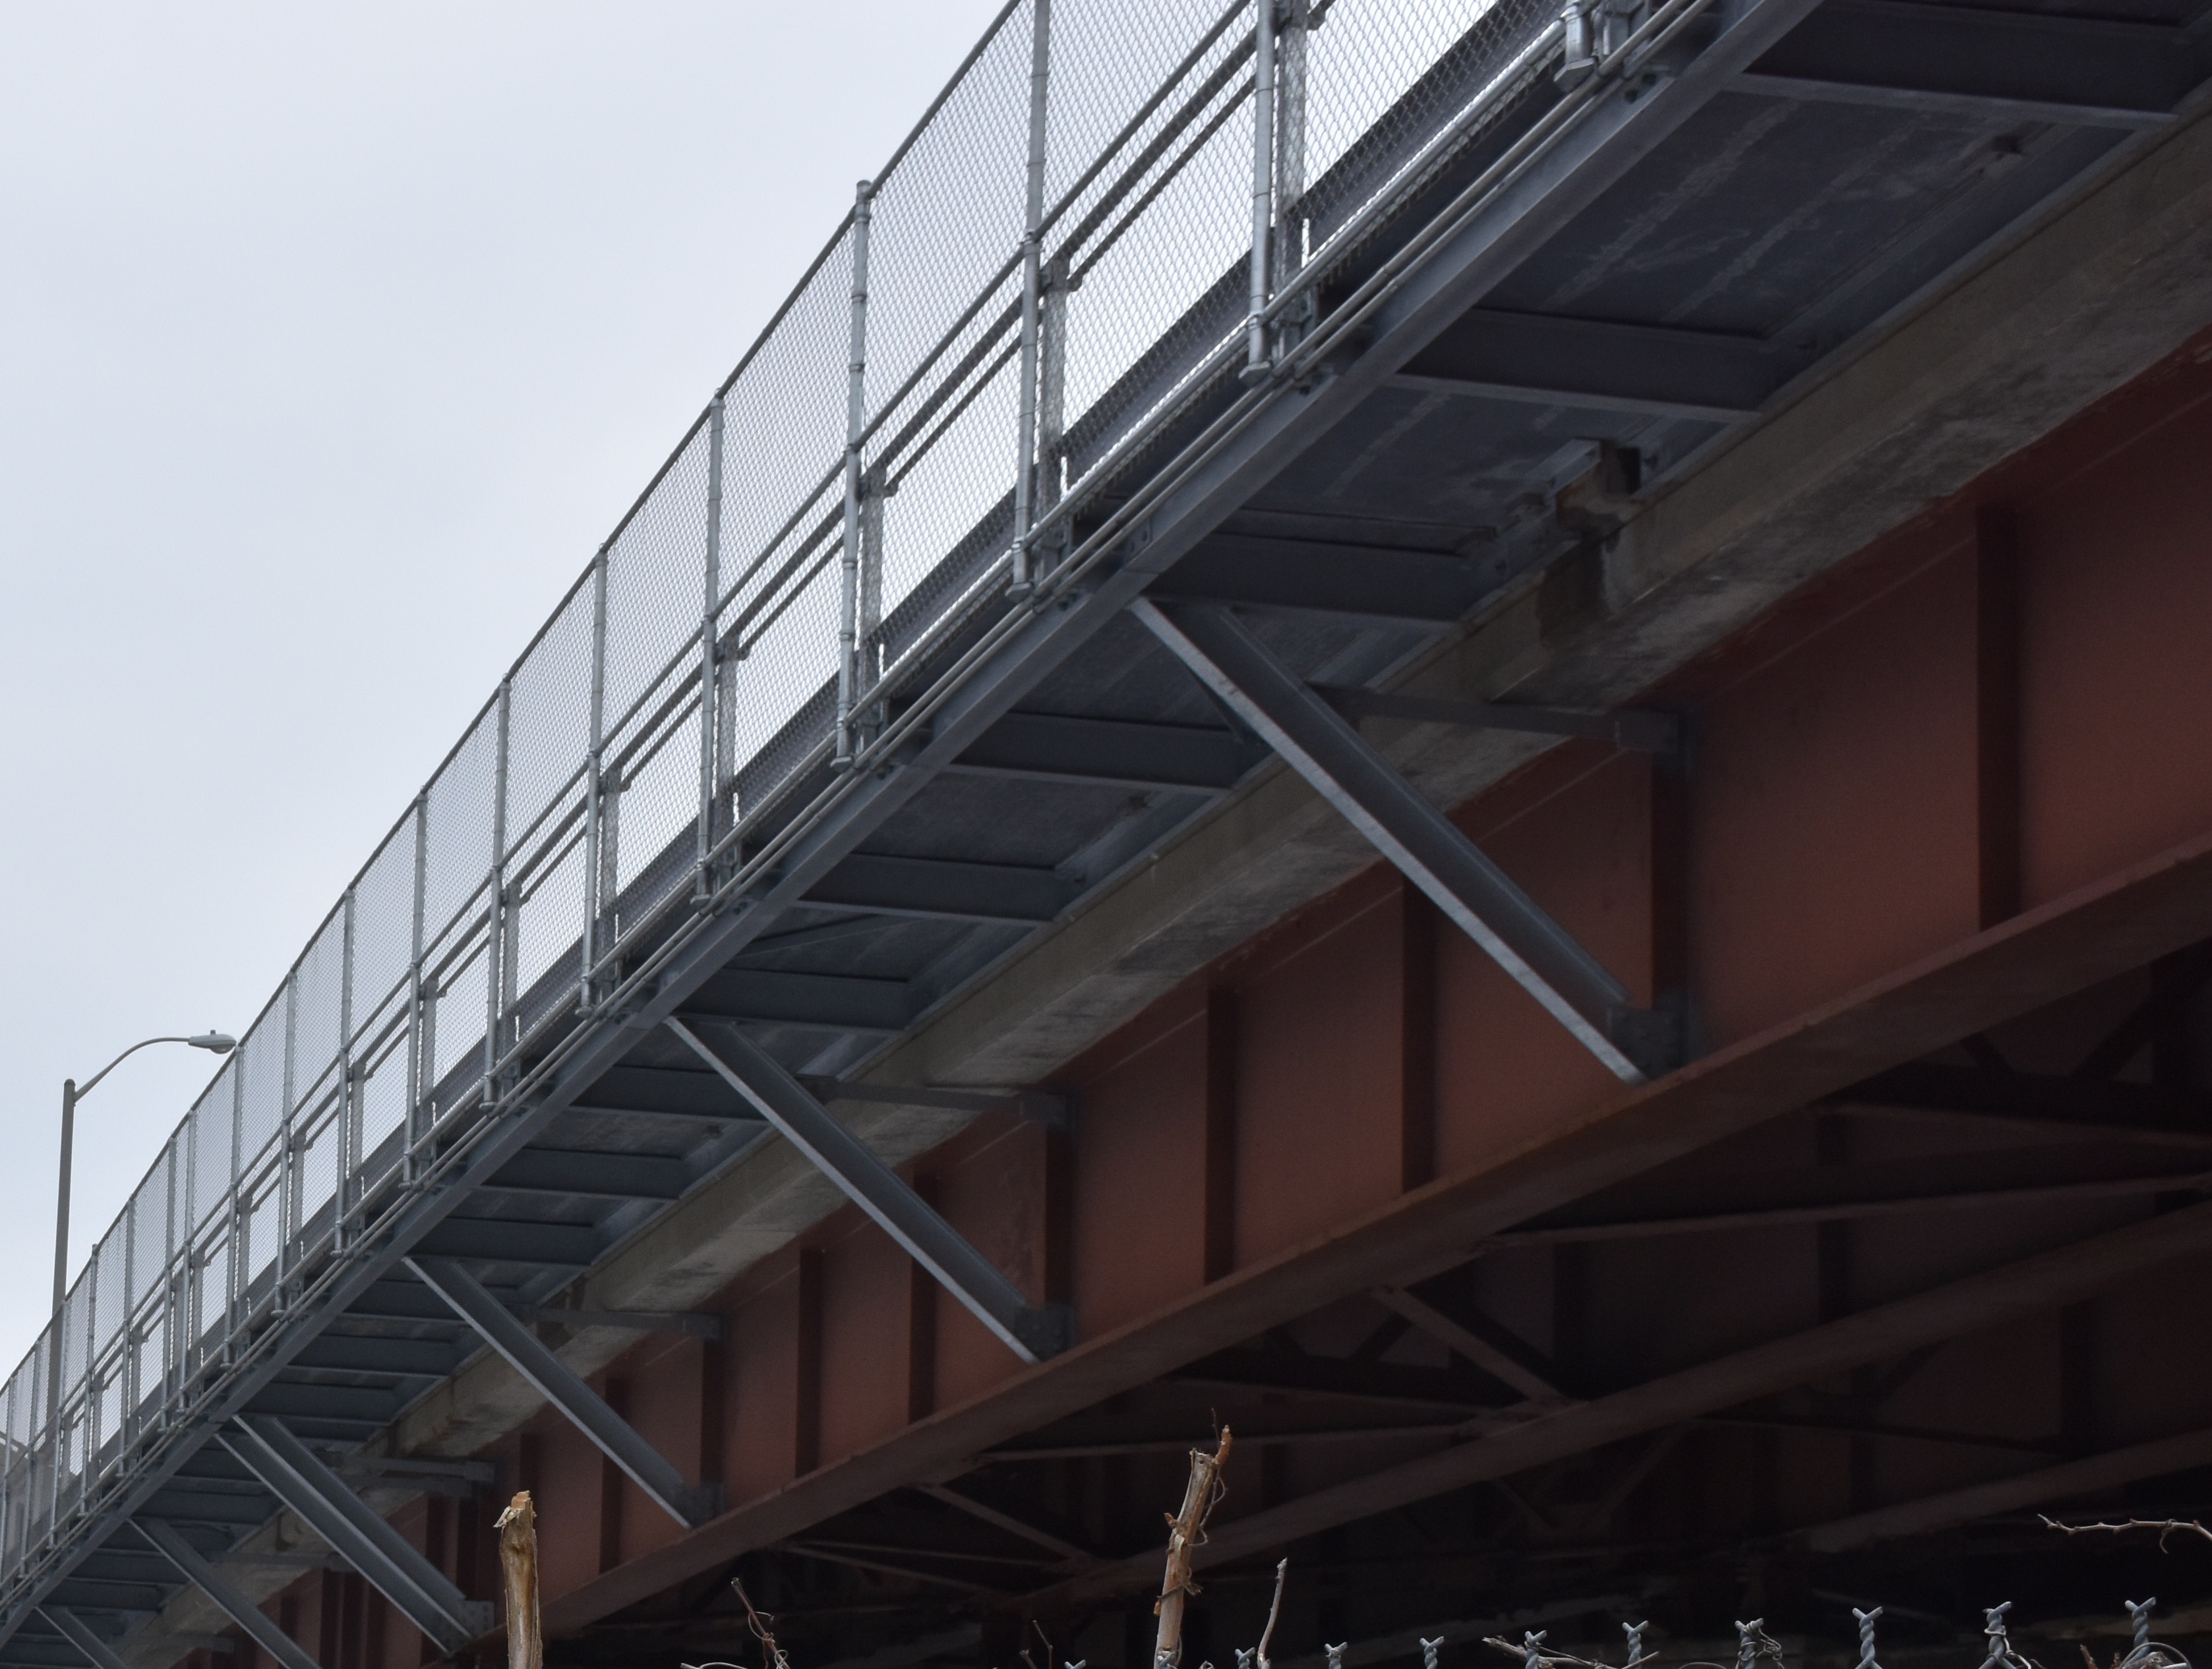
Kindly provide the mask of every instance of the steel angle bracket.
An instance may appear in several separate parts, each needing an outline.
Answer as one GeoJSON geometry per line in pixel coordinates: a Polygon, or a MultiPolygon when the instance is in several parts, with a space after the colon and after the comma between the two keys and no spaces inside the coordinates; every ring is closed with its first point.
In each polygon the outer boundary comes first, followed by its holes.
{"type": "Polygon", "coordinates": [[[218,1441],[266,1487],[357,1570],[446,1655],[451,1656],[494,1629],[495,1611],[489,1602],[471,1600],[283,1423],[271,1417],[247,1415],[218,1433],[218,1441]]]}
{"type": "Polygon", "coordinates": [[[1032,1363],[1065,1350],[1073,1341],[1073,1313],[1065,1303],[1031,1307],[1019,1289],[817,1100],[797,1079],[732,1025],[671,1017],[665,1024],[730,1085],[1024,1362],[1032,1363]]]}
{"type": "Polygon", "coordinates": [[[1632,1007],[1627,988],[1400,774],[1334,707],[1285,666],[1225,605],[1138,600],[1130,610],[1217,697],[1231,706],[1295,770],[1622,1082],[1634,1084],[1670,1069],[1679,1059],[1679,1026],[1670,1014],[1632,1007]]]}
{"type": "Polygon", "coordinates": [[[460,1264],[442,1257],[415,1256],[405,1259],[406,1265],[486,1343],[652,1500],[684,1528],[697,1528],[720,1513],[722,1499],[719,1485],[687,1484],[675,1467],[460,1264]]]}

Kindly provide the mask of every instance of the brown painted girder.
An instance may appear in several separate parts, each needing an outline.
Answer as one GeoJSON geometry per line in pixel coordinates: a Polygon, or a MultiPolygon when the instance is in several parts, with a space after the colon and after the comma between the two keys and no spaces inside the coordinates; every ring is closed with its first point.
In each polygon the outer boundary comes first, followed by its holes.
{"type": "MultiPolygon", "coordinates": [[[[2203,837],[2026,913],[1652,1083],[1607,1095],[1562,1138],[1489,1169],[1446,1178],[1412,1192],[1318,1240],[1249,1265],[1025,1372],[994,1392],[914,1423],[872,1448],[811,1472],[562,1596],[547,1607],[548,1629],[573,1630],[752,1550],[792,1536],[888,1491],[954,1473],[983,1452],[1351,1294],[1415,1282],[1462,1262],[1482,1240],[1782,1113],[1833,1096],[1849,1086],[2212,936],[2212,837],[2203,837]]],[[[1351,1502],[1309,1497],[1303,1515],[1361,1510],[1351,1502]]],[[[1595,1423],[1557,1428],[1581,1445],[1604,1441],[1595,1423]]],[[[2209,1206],[2157,1220],[2194,1226],[2209,1206]]]]}

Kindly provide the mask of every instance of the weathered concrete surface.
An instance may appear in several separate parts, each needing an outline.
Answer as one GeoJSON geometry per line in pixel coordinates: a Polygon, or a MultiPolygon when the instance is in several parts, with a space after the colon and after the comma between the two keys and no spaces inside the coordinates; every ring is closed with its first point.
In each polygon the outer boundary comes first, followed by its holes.
{"type": "MultiPolygon", "coordinates": [[[[1908,522],[2212,325],[2212,124],[2200,113],[2138,150],[2124,167],[1786,398],[1788,402],[1660,495],[1612,537],[1518,586],[1415,670],[1401,687],[1413,693],[1522,699],[1599,707],[1620,705],[1881,534],[1908,522]]],[[[1158,853],[942,1011],[878,1065],[872,1075],[888,1083],[1030,1083],[1049,1072],[1218,956],[1375,861],[1373,852],[1293,775],[1266,771],[1158,853]]],[[[690,1308],[837,1208],[842,1198],[781,1142],[758,1145],[580,1285],[580,1308],[690,1308]]],[[[512,1431],[543,1405],[501,1363],[482,1356],[398,1423],[382,1452],[465,1455],[512,1431]]],[[[1542,750],[1540,738],[1378,722],[1370,733],[1439,803],[1463,800],[1542,750]]],[[[233,1557],[241,1587],[267,1596],[296,1578],[299,1565],[264,1556],[313,1553],[319,1544],[284,1514],[233,1557]]],[[[915,1157],[958,1131],[963,1116],[872,1108],[851,1121],[892,1162],[915,1157]]],[[[158,1669],[178,1654],[170,1636],[223,1627],[208,1604],[188,1593],[133,1636],[125,1654],[133,1666],[158,1669]]],[[[559,1346],[563,1359],[586,1374],[614,1360],[636,1335],[603,1329],[580,1332],[559,1346]]]]}

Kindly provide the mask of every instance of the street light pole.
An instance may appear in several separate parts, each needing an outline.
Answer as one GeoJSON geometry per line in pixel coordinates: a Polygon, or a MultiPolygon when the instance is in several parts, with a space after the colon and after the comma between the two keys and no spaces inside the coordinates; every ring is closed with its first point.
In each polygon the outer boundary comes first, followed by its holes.
{"type": "Polygon", "coordinates": [[[63,1089],[58,1183],[52,1313],[58,1317],[64,1302],[71,1187],[74,1121],[77,1088],[74,1079],[65,1079],[63,1089]]]}
{"type": "MultiPolygon", "coordinates": [[[[75,1113],[76,1103],[124,1059],[138,1050],[159,1043],[179,1043],[225,1055],[235,1047],[235,1040],[224,1034],[210,1032],[191,1036],[165,1036],[146,1039],[127,1048],[79,1088],[74,1078],[64,1081],[63,1090],[52,1302],[52,1314],[58,1319],[65,1300],[75,1113]]],[[[61,1353],[57,1348],[53,1356],[58,1370],[61,1353]]]]}

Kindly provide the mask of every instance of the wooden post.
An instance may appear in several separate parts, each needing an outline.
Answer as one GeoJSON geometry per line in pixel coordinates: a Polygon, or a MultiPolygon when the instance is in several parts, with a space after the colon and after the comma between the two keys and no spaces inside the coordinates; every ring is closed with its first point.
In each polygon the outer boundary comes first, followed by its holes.
{"type": "Polygon", "coordinates": [[[1191,1579],[1192,1551],[1202,1539],[1205,1523],[1218,1499],[1219,1475],[1231,1450],[1231,1431],[1225,1426],[1220,1429],[1217,1450],[1212,1454],[1194,1448],[1185,1497],[1179,1512],[1169,1520],[1170,1534],[1162,1594],[1155,1611],[1159,1619],[1154,1655],[1155,1669],[1170,1669],[1180,1661],[1187,1597],[1198,1590],[1191,1579]]]}
{"type": "Polygon", "coordinates": [[[497,1520],[501,1563],[504,1581],[505,1610],[509,1669],[543,1669],[543,1644],[540,1623],[538,1562],[533,1501],[528,1490],[518,1492],[497,1520]]]}

